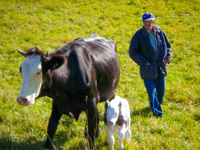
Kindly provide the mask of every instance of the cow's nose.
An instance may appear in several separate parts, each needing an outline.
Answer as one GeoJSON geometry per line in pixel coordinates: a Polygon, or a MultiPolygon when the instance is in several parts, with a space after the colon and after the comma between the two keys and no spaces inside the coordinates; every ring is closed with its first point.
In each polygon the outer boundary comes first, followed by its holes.
{"type": "Polygon", "coordinates": [[[17,99],[17,103],[20,105],[27,105],[27,98],[22,97],[18,97],[17,99]]]}
{"type": "Polygon", "coordinates": [[[112,126],[113,124],[114,123],[110,121],[106,124],[109,126],[112,126]]]}

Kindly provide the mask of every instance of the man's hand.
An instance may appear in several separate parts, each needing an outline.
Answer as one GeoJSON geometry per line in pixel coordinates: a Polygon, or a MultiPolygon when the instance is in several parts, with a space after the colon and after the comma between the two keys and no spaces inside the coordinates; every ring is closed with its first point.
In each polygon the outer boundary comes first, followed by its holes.
{"type": "Polygon", "coordinates": [[[147,67],[148,66],[150,65],[149,61],[146,65],[146,69],[147,67]]]}
{"type": "Polygon", "coordinates": [[[169,59],[165,59],[165,63],[169,64],[170,62],[170,60],[169,59]]]}
{"type": "Polygon", "coordinates": [[[149,61],[146,65],[146,66],[150,65],[149,61]]]}

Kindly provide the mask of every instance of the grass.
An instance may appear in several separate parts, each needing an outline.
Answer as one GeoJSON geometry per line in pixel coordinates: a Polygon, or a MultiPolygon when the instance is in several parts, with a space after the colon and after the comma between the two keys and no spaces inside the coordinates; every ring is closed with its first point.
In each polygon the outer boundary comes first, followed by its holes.
{"type": "MultiPolygon", "coordinates": [[[[199,110],[200,102],[200,24],[199,14],[200,2],[197,0],[181,0],[177,1],[167,0],[150,0],[146,1],[136,0],[117,0],[97,1],[89,0],[85,1],[81,0],[58,1],[54,0],[45,0],[41,1],[35,0],[0,0],[0,23],[1,27],[0,34],[0,106],[0,150],[38,150],[43,148],[46,137],[46,131],[51,110],[51,106],[52,100],[47,97],[39,98],[34,105],[26,107],[20,106],[16,103],[16,96],[19,94],[21,82],[21,76],[19,72],[19,67],[24,58],[19,55],[16,50],[20,49],[24,51],[33,46],[37,46],[45,52],[54,50],[66,43],[80,37],[90,36],[94,31],[103,37],[108,37],[112,39],[116,42],[121,69],[120,83],[118,88],[117,95],[126,98],[129,102],[131,109],[131,124],[132,138],[130,144],[125,143],[125,149],[185,149],[189,150],[200,149],[200,114],[199,110]],[[171,64],[168,66],[169,74],[166,79],[166,91],[163,107],[164,115],[162,119],[154,117],[147,107],[149,106],[148,99],[143,83],[139,76],[139,68],[129,57],[128,52],[130,41],[133,35],[138,29],[142,27],[141,16],[146,11],[152,12],[156,18],[155,24],[160,26],[166,33],[172,45],[173,55],[171,64]]],[[[88,144],[84,136],[85,115],[84,112],[76,123],[67,116],[63,116],[58,127],[55,137],[54,144],[55,149],[61,149],[65,150],[72,149],[83,150],[88,148],[88,144]]],[[[96,143],[97,149],[108,150],[107,137],[103,127],[104,102],[98,105],[100,117],[101,136],[96,139],[96,143]]]]}

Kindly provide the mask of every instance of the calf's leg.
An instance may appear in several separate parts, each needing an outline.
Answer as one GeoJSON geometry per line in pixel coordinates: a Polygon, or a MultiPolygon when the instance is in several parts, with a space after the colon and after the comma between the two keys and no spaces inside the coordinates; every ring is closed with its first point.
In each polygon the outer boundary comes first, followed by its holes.
{"type": "MultiPolygon", "coordinates": [[[[130,120],[131,120],[129,115],[129,118],[127,122],[128,122],[128,125],[127,130],[125,134],[125,138],[128,143],[129,143],[131,139],[131,135],[130,124],[130,120]]],[[[131,113],[129,112],[128,112],[129,114],[131,113]]]]}
{"type": "Polygon", "coordinates": [[[130,142],[131,138],[131,133],[130,129],[128,129],[125,134],[125,138],[128,143],[130,142]]]}
{"type": "Polygon", "coordinates": [[[108,142],[110,149],[110,150],[114,150],[114,146],[115,140],[114,136],[110,134],[109,136],[108,134],[108,142]]]}
{"type": "Polygon", "coordinates": [[[110,150],[114,150],[115,139],[111,131],[111,128],[113,127],[109,127],[106,125],[104,125],[105,130],[108,138],[108,142],[110,149],[110,150]]]}
{"type": "Polygon", "coordinates": [[[122,126],[119,132],[118,133],[119,144],[118,145],[118,149],[123,149],[123,140],[125,136],[125,132],[126,134],[127,129],[124,124],[123,126],[122,124],[122,126]]]}

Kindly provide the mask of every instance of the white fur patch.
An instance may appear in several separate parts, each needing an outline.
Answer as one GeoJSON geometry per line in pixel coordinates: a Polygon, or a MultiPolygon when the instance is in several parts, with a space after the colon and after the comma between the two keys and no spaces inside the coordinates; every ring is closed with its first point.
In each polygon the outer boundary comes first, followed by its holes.
{"type": "Polygon", "coordinates": [[[22,97],[27,99],[27,101],[26,105],[29,105],[34,104],[35,100],[35,99],[39,94],[41,88],[42,82],[42,78],[41,55],[29,55],[31,56],[26,56],[26,57],[21,66],[22,82],[21,89],[20,93],[18,97],[22,97]]]}

